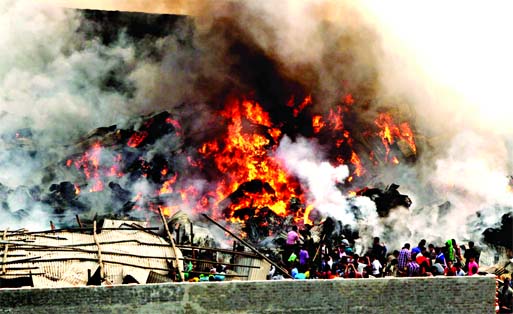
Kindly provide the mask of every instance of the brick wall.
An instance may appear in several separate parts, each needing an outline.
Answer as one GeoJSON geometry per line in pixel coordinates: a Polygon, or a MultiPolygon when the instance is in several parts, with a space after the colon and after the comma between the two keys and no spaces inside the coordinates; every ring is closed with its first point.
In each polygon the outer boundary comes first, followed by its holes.
{"type": "Polygon", "coordinates": [[[405,278],[377,279],[281,281],[195,283],[68,288],[52,289],[8,289],[0,291],[0,313],[194,313],[366,313],[424,313],[477,314],[494,313],[495,277],[468,277],[405,278]]]}

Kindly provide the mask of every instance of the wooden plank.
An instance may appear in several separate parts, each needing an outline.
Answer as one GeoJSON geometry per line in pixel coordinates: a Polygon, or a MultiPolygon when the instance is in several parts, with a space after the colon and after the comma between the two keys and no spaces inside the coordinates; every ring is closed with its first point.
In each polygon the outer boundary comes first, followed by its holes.
{"type": "Polygon", "coordinates": [[[97,247],[98,261],[100,269],[100,278],[103,280],[105,277],[104,264],[103,266],[101,251],[101,247],[98,241],[96,230],[97,225],[95,220],[93,223],[93,238],[97,247]]]}
{"type": "Polygon", "coordinates": [[[173,238],[171,234],[166,220],[160,207],[159,206],[159,211],[161,219],[167,234],[168,238],[171,242],[172,247],[174,252],[175,257],[178,271],[180,276],[180,281],[184,281],[184,278],[182,270],[180,268],[180,261],[178,257],[177,250],[173,238]]]}

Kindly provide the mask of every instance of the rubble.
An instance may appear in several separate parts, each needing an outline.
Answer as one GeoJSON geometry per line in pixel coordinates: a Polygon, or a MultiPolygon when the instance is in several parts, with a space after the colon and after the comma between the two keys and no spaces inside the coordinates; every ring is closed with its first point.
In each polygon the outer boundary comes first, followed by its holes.
{"type": "Polygon", "coordinates": [[[150,228],[144,221],[116,220],[104,218],[100,227],[96,228],[96,219],[93,228],[86,227],[58,229],[34,232],[23,230],[4,230],[0,244],[3,258],[1,263],[0,288],[29,286],[38,288],[95,285],[112,285],[136,283],[140,284],[179,281],[201,275],[210,275],[210,269],[222,264],[231,268],[222,271],[222,280],[264,280],[269,270],[268,263],[262,261],[262,257],[245,252],[225,250],[212,247],[203,247],[201,241],[193,245],[180,244],[174,247],[174,241],[167,241],[152,230],[159,228],[150,228]],[[204,259],[201,252],[210,252],[210,259],[204,259]],[[195,265],[194,269],[186,269],[191,262],[195,265]],[[232,262],[226,262],[226,256],[232,256],[232,262]]]}

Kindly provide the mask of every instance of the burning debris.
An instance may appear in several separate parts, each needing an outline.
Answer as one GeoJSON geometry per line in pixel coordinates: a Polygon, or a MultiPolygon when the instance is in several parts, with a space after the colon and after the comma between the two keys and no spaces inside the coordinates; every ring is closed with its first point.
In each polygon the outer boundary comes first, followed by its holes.
{"type": "Polygon", "coordinates": [[[358,195],[369,197],[376,205],[376,209],[380,217],[384,217],[388,215],[389,211],[400,206],[407,208],[411,206],[412,202],[410,198],[406,195],[400,194],[398,191],[399,185],[392,184],[383,190],[376,188],[366,188],[356,193],[358,195]]]}
{"type": "MultiPolygon", "coordinates": [[[[204,213],[251,245],[281,259],[281,245],[291,227],[299,226],[309,246],[346,241],[363,251],[372,236],[378,234],[388,241],[402,241],[398,236],[414,236],[425,230],[409,230],[425,218],[434,194],[455,205],[441,209],[445,226],[458,219],[447,219],[463,206],[469,191],[458,185],[461,180],[455,176],[435,187],[436,180],[426,179],[426,173],[435,168],[444,178],[444,161],[458,159],[461,149],[456,149],[446,158],[428,156],[430,139],[422,135],[414,109],[379,94],[377,57],[368,45],[376,35],[363,25],[340,28],[328,19],[317,25],[314,33],[326,44],[317,49],[301,50],[305,61],[278,41],[289,36],[269,36],[271,17],[250,8],[254,4],[233,4],[230,8],[254,26],[254,33],[224,11],[206,20],[180,16],[90,11],[46,13],[58,21],[57,28],[71,23],[74,32],[48,51],[36,69],[50,69],[48,73],[26,74],[38,78],[27,87],[38,100],[54,91],[76,111],[56,110],[48,114],[48,123],[9,112],[0,116],[6,126],[2,128],[1,144],[6,148],[0,161],[15,162],[16,175],[6,175],[0,186],[2,218],[22,224],[29,216],[35,221],[51,221],[63,228],[74,225],[76,216],[93,217],[106,214],[150,221],[160,212],[172,219],[167,226],[178,245],[212,245],[226,240],[210,233],[204,213]],[[71,86],[64,84],[62,68],[72,67],[71,86]],[[398,216],[415,217],[415,223],[394,224],[398,216]],[[50,86],[54,75],[62,79],[62,85],[50,86]],[[399,193],[399,184],[412,197],[399,193]],[[255,34],[266,35],[264,44],[255,34]],[[389,184],[385,189],[378,181],[389,184]]],[[[466,211],[463,219],[467,222],[476,216],[478,204],[466,211]]],[[[444,228],[443,237],[457,228],[444,228]]],[[[7,102],[16,94],[4,95],[7,102]]],[[[281,28],[272,34],[283,35],[281,28]]]]}

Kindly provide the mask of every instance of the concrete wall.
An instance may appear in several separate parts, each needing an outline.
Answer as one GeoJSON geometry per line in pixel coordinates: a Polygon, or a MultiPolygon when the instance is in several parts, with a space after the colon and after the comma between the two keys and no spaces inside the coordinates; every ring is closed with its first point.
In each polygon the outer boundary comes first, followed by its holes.
{"type": "Polygon", "coordinates": [[[189,283],[100,287],[90,287],[47,289],[8,289],[0,291],[0,313],[194,313],[380,313],[424,313],[477,314],[494,313],[495,277],[468,277],[405,278],[375,279],[283,281],[189,283]]]}

